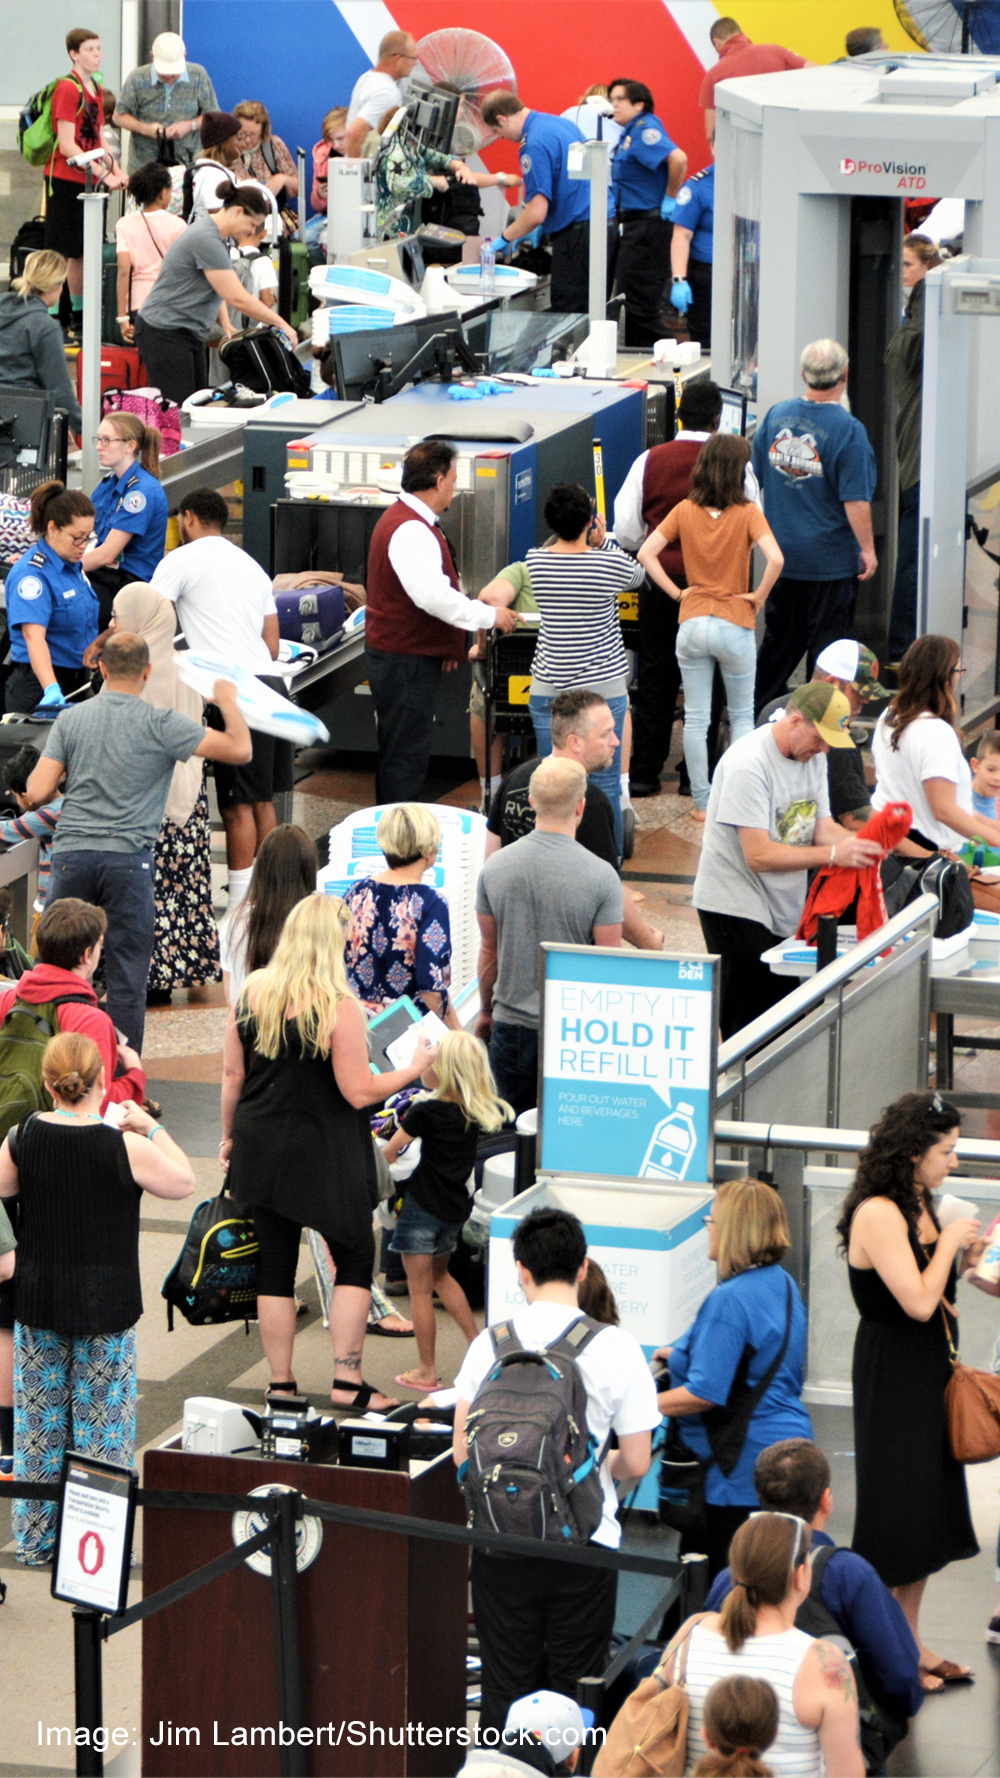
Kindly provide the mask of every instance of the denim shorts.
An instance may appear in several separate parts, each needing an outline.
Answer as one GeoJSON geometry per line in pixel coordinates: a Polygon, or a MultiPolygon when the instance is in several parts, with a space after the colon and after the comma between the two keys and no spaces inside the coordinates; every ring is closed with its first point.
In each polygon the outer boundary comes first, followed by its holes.
{"type": "Polygon", "coordinates": [[[457,1247],[463,1223],[446,1221],[436,1217],[419,1205],[413,1197],[407,1194],[403,1200],[390,1244],[390,1250],[398,1254],[423,1254],[438,1257],[451,1254],[457,1247]]]}

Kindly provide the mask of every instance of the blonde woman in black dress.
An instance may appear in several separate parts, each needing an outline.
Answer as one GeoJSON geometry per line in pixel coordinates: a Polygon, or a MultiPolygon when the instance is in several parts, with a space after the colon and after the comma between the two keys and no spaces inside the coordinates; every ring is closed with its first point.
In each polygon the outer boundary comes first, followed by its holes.
{"type": "Polygon", "coordinates": [[[956,1170],[960,1112],[934,1092],[911,1092],[896,1101],[872,1129],[837,1229],[847,1253],[851,1290],[861,1317],[855,1340],[853,1374],[856,1468],[856,1512],[852,1549],[868,1559],[899,1600],[918,1644],[922,1684],[926,1692],[972,1678],[971,1671],[930,1651],[919,1636],[919,1611],[928,1576],[950,1563],[979,1553],[971,1521],[964,1468],[951,1454],[944,1418],[944,1392],[950,1376],[949,1337],[958,1344],[954,1309],[957,1252],[974,1244],[980,1223],[965,1217],[940,1228],[931,1194],[956,1170]]]}

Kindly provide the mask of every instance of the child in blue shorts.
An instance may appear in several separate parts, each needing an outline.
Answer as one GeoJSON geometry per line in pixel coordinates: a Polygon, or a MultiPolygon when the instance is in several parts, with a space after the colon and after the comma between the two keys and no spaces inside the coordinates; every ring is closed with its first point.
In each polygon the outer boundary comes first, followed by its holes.
{"type": "Polygon", "coordinates": [[[462,1287],[449,1271],[449,1261],[469,1212],[469,1181],[474,1168],[480,1132],[493,1133],[514,1117],[510,1106],[498,1097],[485,1045],[469,1032],[449,1031],[420,1079],[430,1094],[413,1102],[403,1115],[400,1129],[383,1150],[386,1163],[392,1163],[415,1137],[421,1140],[420,1159],[413,1173],[404,1181],[402,1203],[390,1248],[401,1255],[407,1276],[419,1361],[417,1367],[396,1377],[396,1385],[423,1395],[442,1386],[436,1372],[434,1291],[470,1343],[480,1333],[462,1287]]]}

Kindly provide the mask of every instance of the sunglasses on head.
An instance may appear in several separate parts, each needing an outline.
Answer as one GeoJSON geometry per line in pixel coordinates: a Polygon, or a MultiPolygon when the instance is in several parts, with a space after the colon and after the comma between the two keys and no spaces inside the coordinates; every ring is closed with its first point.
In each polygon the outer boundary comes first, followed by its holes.
{"type": "Polygon", "coordinates": [[[790,1559],[790,1568],[793,1572],[809,1552],[804,1549],[806,1538],[810,1528],[800,1516],[784,1512],[761,1509],[749,1515],[750,1519],[765,1516],[778,1517],[793,1523],[797,1529],[790,1559]]]}

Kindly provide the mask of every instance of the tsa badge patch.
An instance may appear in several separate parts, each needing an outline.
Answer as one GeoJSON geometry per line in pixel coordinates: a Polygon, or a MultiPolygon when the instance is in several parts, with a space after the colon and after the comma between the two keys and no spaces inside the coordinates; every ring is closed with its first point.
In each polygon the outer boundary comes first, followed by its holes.
{"type": "Polygon", "coordinates": [[[531,171],[532,165],[532,161],[529,154],[525,153],[520,156],[520,167],[523,174],[527,175],[531,171]]]}
{"type": "Polygon", "coordinates": [[[789,426],[779,430],[769,450],[769,462],[772,468],[790,480],[800,480],[811,477],[823,477],[823,468],[814,436],[810,434],[796,435],[789,426]]]}
{"type": "Polygon", "coordinates": [[[129,514],[136,515],[145,509],[147,502],[146,497],[141,490],[136,490],[126,495],[122,503],[122,509],[129,514]]]}
{"type": "Polygon", "coordinates": [[[23,600],[31,601],[40,597],[44,590],[44,585],[41,579],[33,575],[23,576],[15,590],[23,600]]]}
{"type": "Polygon", "coordinates": [[[661,140],[661,132],[655,128],[647,128],[642,131],[642,140],[645,145],[649,146],[653,146],[661,140]]]}

